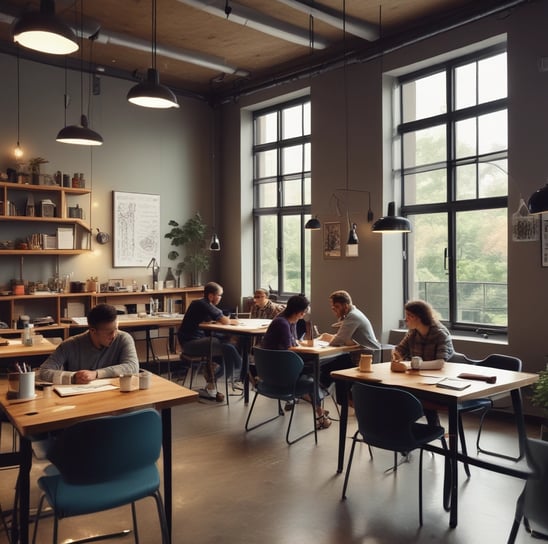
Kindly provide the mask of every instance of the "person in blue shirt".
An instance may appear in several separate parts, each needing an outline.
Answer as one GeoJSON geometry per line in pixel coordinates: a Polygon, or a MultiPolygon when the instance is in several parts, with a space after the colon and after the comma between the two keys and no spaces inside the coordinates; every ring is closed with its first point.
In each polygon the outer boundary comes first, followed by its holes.
{"type": "MultiPolygon", "coordinates": [[[[235,346],[229,342],[224,342],[222,337],[214,336],[211,340],[200,327],[201,323],[214,321],[223,324],[237,324],[237,320],[231,320],[217,307],[223,295],[223,287],[216,282],[209,282],[204,287],[204,298],[192,301],[185,313],[177,334],[179,341],[184,353],[191,356],[209,356],[211,348],[213,357],[223,357],[227,378],[237,369],[242,367],[242,359],[235,346]]],[[[224,399],[224,395],[217,391],[212,361],[205,367],[204,376],[206,380],[206,387],[199,392],[202,397],[216,400],[221,403],[224,399]]]]}

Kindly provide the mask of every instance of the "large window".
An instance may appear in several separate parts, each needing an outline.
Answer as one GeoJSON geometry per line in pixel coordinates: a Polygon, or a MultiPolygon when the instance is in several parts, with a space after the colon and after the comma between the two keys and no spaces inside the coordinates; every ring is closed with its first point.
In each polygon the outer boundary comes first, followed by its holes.
{"type": "Polygon", "coordinates": [[[253,149],[254,171],[253,177],[254,197],[254,214],[255,282],[257,287],[269,287],[283,297],[299,293],[310,293],[310,231],[304,229],[304,225],[310,216],[311,192],[311,137],[310,100],[306,98],[279,105],[275,107],[255,112],[254,117],[254,142],[253,149]]]}
{"type": "Polygon", "coordinates": [[[420,298],[429,301],[452,328],[487,328],[502,329],[507,326],[507,105],[507,65],[505,47],[496,47],[434,68],[400,78],[398,89],[401,120],[397,130],[401,151],[402,212],[413,222],[413,232],[407,236],[405,252],[406,262],[404,291],[406,299],[420,298]]]}

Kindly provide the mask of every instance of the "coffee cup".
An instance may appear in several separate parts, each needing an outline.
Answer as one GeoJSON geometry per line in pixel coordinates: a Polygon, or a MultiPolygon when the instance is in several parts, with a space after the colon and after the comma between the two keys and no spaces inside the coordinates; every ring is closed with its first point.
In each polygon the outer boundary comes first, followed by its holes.
{"type": "Polygon", "coordinates": [[[411,368],[416,370],[420,369],[420,367],[422,362],[422,358],[419,356],[413,356],[411,359],[411,368]]]}
{"type": "Polygon", "coordinates": [[[137,375],[127,374],[129,375],[124,375],[119,377],[120,387],[120,392],[128,392],[136,390],[139,388],[139,379],[137,375]]]}
{"type": "Polygon", "coordinates": [[[32,399],[35,395],[35,372],[23,372],[19,373],[9,373],[8,378],[8,387],[11,398],[26,399],[32,399]]]}
{"type": "Polygon", "coordinates": [[[360,372],[371,372],[372,370],[372,355],[370,354],[361,354],[359,361],[358,368],[360,372]]]}
{"type": "Polygon", "coordinates": [[[151,376],[150,372],[144,371],[140,371],[139,374],[139,389],[149,389],[150,387],[151,380],[151,376]]]}

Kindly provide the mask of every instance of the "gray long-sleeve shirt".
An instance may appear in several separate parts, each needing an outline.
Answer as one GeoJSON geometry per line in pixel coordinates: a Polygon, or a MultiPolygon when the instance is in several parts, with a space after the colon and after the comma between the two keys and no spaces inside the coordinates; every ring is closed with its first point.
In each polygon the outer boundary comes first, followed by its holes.
{"type": "Polygon", "coordinates": [[[92,343],[88,332],[83,333],[69,338],[60,344],[57,348],[40,367],[40,378],[45,381],[60,383],[60,379],[55,379],[55,375],[60,376],[62,372],[75,372],[81,370],[97,370],[97,378],[105,378],[116,377],[126,374],[137,374],[139,370],[139,363],[133,338],[126,331],[119,331],[110,346],[97,349],[92,343]]]}
{"type": "Polygon", "coordinates": [[[355,342],[367,348],[374,349],[379,349],[381,346],[376,338],[370,320],[357,308],[354,305],[345,317],[337,322],[338,331],[330,343],[331,345],[336,346],[350,345],[355,342]]]}

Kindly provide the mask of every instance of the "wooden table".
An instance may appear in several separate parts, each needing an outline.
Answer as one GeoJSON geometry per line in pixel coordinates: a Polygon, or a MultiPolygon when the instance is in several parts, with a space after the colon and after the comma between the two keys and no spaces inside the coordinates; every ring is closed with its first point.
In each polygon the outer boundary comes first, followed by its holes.
{"type": "MultiPolygon", "coordinates": [[[[399,373],[390,371],[390,363],[374,364],[372,373],[363,373],[354,368],[331,372],[332,378],[346,381],[349,390],[353,382],[376,383],[380,385],[400,388],[409,391],[421,400],[426,400],[447,406],[449,427],[449,452],[429,444],[428,449],[449,457],[451,474],[450,501],[450,527],[456,527],[458,519],[458,460],[465,460],[470,464],[505,474],[522,478],[527,477],[527,472],[473,457],[466,457],[458,452],[458,403],[466,400],[487,397],[500,393],[510,393],[517,423],[520,443],[526,448],[526,435],[523,414],[520,388],[533,384],[538,380],[538,374],[508,371],[492,368],[475,367],[469,364],[455,363],[446,363],[441,370],[410,371],[399,373]],[[453,390],[440,388],[435,385],[423,383],[431,376],[440,377],[455,377],[464,372],[470,372],[497,377],[496,383],[490,384],[483,381],[469,380],[470,386],[463,390],[453,390]]],[[[339,447],[337,472],[342,472],[343,468],[348,412],[348,397],[346,393],[341,400],[341,412],[339,436],[339,447]]]]}
{"type": "Polygon", "coordinates": [[[320,375],[321,365],[345,353],[360,351],[364,349],[361,345],[356,344],[349,346],[332,346],[320,344],[316,339],[311,347],[303,344],[289,349],[301,355],[306,364],[311,364],[313,368],[314,390],[314,396],[319,391],[320,381],[320,375]]]}
{"type": "Polygon", "coordinates": [[[42,341],[31,346],[23,346],[21,339],[8,339],[9,345],[5,346],[0,346],[0,358],[16,358],[39,355],[48,355],[55,351],[57,346],[49,341],[46,337],[42,341]]]}
{"type": "Polygon", "coordinates": [[[242,369],[241,376],[244,386],[244,401],[247,405],[249,401],[249,377],[248,373],[249,363],[249,355],[254,338],[264,335],[271,321],[267,319],[238,319],[238,325],[233,325],[229,324],[225,325],[215,322],[201,323],[200,328],[206,331],[213,332],[221,332],[230,335],[239,335],[242,339],[241,345],[242,355],[242,369]]]}
{"type": "Polygon", "coordinates": [[[37,393],[37,398],[27,402],[10,401],[6,399],[8,385],[6,380],[0,381],[0,406],[21,437],[19,453],[2,454],[4,464],[19,464],[19,524],[14,524],[12,541],[27,544],[29,540],[29,502],[30,486],[29,477],[32,461],[31,437],[38,434],[61,430],[79,421],[150,407],[161,410],[162,422],[162,443],[164,483],[164,499],[169,531],[171,536],[172,518],[172,458],[171,435],[171,407],[197,400],[197,393],[158,376],[151,375],[151,389],[121,393],[119,389],[61,398],[55,393],[49,398],[43,398],[41,392],[37,393]]]}

